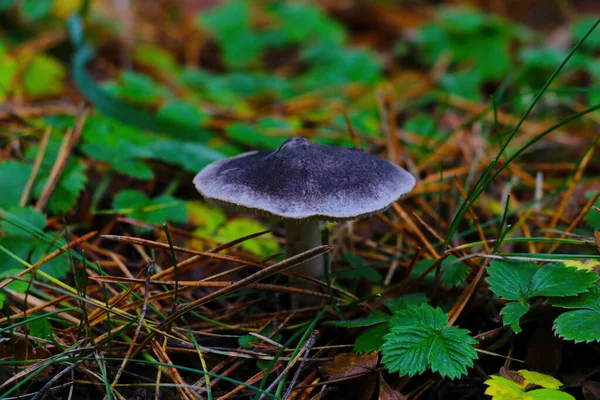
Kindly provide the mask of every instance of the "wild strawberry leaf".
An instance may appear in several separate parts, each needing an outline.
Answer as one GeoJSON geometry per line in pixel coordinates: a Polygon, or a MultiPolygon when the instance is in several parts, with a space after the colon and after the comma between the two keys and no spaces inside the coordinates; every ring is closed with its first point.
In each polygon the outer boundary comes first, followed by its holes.
{"type": "Polygon", "coordinates": [[[507,300],[515,300],[524,301],[537,296],[571,296],[586,292],[598,278],[594,272],[568,267],[561,263],[550,263],[540,267],[531,262],[511,262],[500,260],[491,261],[488,271],[489,276],[487,280],[492,291],[507,300]]]}
{"type": "Polygon", "coordinates": [[[569,309],[578,309],[573,311],[569,311],[562,314],[554,321],[554,329],[556,334],[565,339],[577,342],[588,342],[600,340],[600,285],[595,285],[588,293],[584,293],[577,296],[550,299],[552,305],[569,309]]]}
{"type": "Polygon", "coordinates": [[[439,308],[434,308],[426,304],[409,308],[398,313],[390,322],[390,332],[384,337],[385,341],[381,348],[383,355],[382,362],[390,372],[398,372],[402,375],[407,375],[411,376],[423,373],[427,369],[437,372],[442,376],[454,379],[467,373],[467,367],[473,367],[473,360],[478,358],[473,346],[477,341],[470,336],[467,330],[456,327],[446,327],[449,317],[439,308]]]}
{"type": "Polygon", "coordinates": [[[502,317],[504,325],[510,325],[515,333],[520,333],[522,330],[519,324],[520,319],[529,311],[530,304],[526,302],[510,302],[501,309],[500,314],[502,317]]]}

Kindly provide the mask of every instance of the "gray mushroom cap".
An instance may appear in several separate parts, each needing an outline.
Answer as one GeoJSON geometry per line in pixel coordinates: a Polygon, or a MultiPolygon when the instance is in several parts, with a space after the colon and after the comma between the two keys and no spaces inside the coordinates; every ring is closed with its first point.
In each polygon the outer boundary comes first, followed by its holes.
{"type": "Polygon", "coordinates": [[[381,212],[411,191],[416,182],[412,175],[397,165],[358,149],[314,144],[302,137],[293,137],[282,144],[277,150],[269,152],[254,151],[211,163],[198,173],[194,179],[194,184],[202,196],[213,203],[238,209],[251,211],[288,219],[317,219],[333,221],[343,221],[361,218],[381,212]]]}

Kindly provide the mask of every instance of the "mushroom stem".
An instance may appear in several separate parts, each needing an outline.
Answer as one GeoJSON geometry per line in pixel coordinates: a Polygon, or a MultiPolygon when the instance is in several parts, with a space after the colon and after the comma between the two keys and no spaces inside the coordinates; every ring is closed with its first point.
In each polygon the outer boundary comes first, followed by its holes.
{"type": "MultiPolygon", "coordinates": [[[[296,255],[318,246],[322,245],[321,232],[318,220],[301,220],[287,219],[283,221],[286,237],[286,252],[288,257],[296,255]]],[[[311,277],[320,277],[325,274],[324,265],[324,261],[322,257],[316,257],[301,264],[296,267],[296,272],[311,277]]],[[[292,295],[292,304],[294,308],[299,308],[303,306],[314,306],[320,303],[319,299],[311,296],[292,295]]],[[[296,285],[302,289],[315,290],[318,288],[313,284],[302,281],[297,281],[296,285]]]]}

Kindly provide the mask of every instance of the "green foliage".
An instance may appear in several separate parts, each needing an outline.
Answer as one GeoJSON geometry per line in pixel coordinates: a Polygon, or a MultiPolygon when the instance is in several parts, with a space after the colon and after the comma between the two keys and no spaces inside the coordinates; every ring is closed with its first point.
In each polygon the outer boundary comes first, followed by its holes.
{"type": "Polygon", "coordinates": [[[511,65],[511,60],[509,50],[511,43],[523,30],[498,18],[489,16],[479,11],[472,9],[449,9],[442,10],[438,15],[436,20],[431,23],[423,25],[419,30],[417,38],[420,46],[421,57],[426,64],[434,64],[441,56],[448,57],[450,62],[456,67],[456,71],[452,71],[442,77],[441,84],[444,89],[450,93],[471,99],[478,99],[480,85],[483,81],[502,78],[508,71],[511,65]]]}
{"type": "Polygon", "coordinates": [[[554,322],[554,329],[557,335],[565,339],[577,342],[583,342],[600,341],[600,286],[596,285],[587,293],[581,294],[577,296],[558,298],[552,298],[550,303],[554,306],[577,310],[565,312],[558,317],[554,322]]]}
{"type": "Polygon", "coordinates": [[[528,312],[530,308],[530,304],[526,302],[511,302],[501,309],[500,314],[502,317],[504,325],[510,325],[515,333],[520,333],[522,330],[519,324],[520,319],[528,312]]]}
{"type": "Polygon", "coordinates": [[[110,94],[124,99],[130,102],[142,105],[151,105],[167,93],[166,90],[156,83],[152,78],[132,70],[126,70],[121,73],[118,81],[113,81],[104,85],[110,94]]]}
{"type": "MultiPolygon", "coordinates": [[[[0,245],[21,259],[33,263],[37,262],[54,249],[49,243],[40,237],[39,233],[46,227],[47,222],[45,214],[30,207],[14,207],[4,212],[11,217],[0,220],[0,245]],[[18,221],[18,225],[14,224],[8,221],[18,221]]],[[[64,279],[69,269],[69,262],[67,257],[63,254],[42,265],[39,269],[58,279],[64,279]]],[[[0,252],[0,278],[10,275],[14,275],[23,270],[23,265],[6,252],[0,252]]],[[[16,281],[7,287],[22,293],[27,287],[27,282],[16,281]]],[[[60,246],[65,242],[50,231],[49,233],[60,246]]],[[[4,299],[3,295],[0,295],[0,306],[4,299]]]]}
{"type": "Polygon", "coordinates": [[[35,56],[23,73],[23,86],[26,93],[30,96],[35,97],[39,97],[57,95],[63,92],[64,80],[66,76],[66,71],[64,66],[54,58],[42,53],[35,56]]]}
{"type": "Polygon", "coordinates": [[[477,355],[472,345],[478,343],[469,335],[467,330],[454,327],[446,327],[449,317],[439,308],[434,308],[426,304],[405,309],[394,316],[390,323],[390,332],[384,337],[385,341],[381,348],[383,356],[382,362],[390,372],[397,372],[401,375],[407,375],[412,376],[423,373],[427,369],[437,372],[442,376],[454,379],[467,373],[467,367],[472,367],[477,355]]]}
{"type": "MultiPolygon", "coordinates": [[[[590,227],[596,230],[600,230],[600,212],[594,209],[590,209],[584,217],[584,219],[590,227]]],[[[596,200],[594,205],[600,209],[600,198],[596,200]]],[[[586,193],[587,198],[591,199],[593,195],[591,191],[586,193]]]]}
{"type": "Polygon", "coordinates": [[[185,126],[190,126],[194,127],[203,124],[208,118],[208,116],[197,108],[190,104],[179,101],[173,101],[163,105],[157,114],[161,118],[179,123],[185,126]]]}
{"type": "Polygon", "coordinates": [[[492,291],[506,300],[517,300],[517,303],[508,303],[501,311],[504,325],[510,325],[516,333],[520,333],[519,321],[522,316],[526,314],[529,309],[529,300],[534,297],[542,296],[551,297],[559,297],[572,296],[586,292],[594,286],[594,282],[598,279],[597,275],[592,271],[568,267],[561,263],[550,263],[540,267],[530,262],[511,262],[495,260],[488,269],[489,276],[487,280],[492,291]]]}
{"type": "Polygon", "coordinates": [[[113,206],[117,212],[127,215],[132,218],[152,224],[161,224],[166,221],[176,223],[183,223],[187,222],[187,211],[184,202],[169,195],[163,195],[150,199],[144,193],[133,190],[123,190],[116,195],[113,200],[113,206]]]}
{"type": "MultiPolygon", "coordinates": [[[[52,213],[64,213],[69,211],[74,207],[81,192],[84,188],[87,178],[85,174],[85,166],[78,157],[71,155],[58,181],[54,187],[52,194],[47,204],[46,209],[52,213]]],[[[40,197],[43,191],[59,153],[62,138],[52,137],[49,141],[38,173],[35,180],[33,192],[36,198],[40,197]]],[[[40,146],[36,145],[30,148],[26,153],[26,157],[32,162],[36,156],[40,146]]]]}
{"type": "Polygon", "coordinates": [[[27,327],[29,330],[29,334],[34,337],[45,340],[51,340],[53,336],[52,331],[52,327],[50,321],[46,318],[39,318],[28,322],[27,327]]]}
{"type": "MultiPolygon", "coordinates": [[[[229,221],[217,230],[216,235],[216,239],[223,242],[227,242],[232,241],[244,236],[267,230],[262,224],[254,220],[243,218],[238,218],[229,221]]],[[[278,252],[279,246],[272,234],[268,233],[261,236],[242,242],[240,245],[243,249],[263,258],[270,256],[278,252]]]]}
{"type": "Polygon", "coordinates": [[[497,376],[493,376],[484,382],[488,387],[484,394],[491,396],[493,400],[574,400],[575,398],[567,393],[556,390],[562,385],[561,382],[547,375],[525,370],[520,370],[519,373],[523,377],[522,381],[518,383],[503,377],[497,376]],[[543,387],[540,389],[526,390],[529,386],[538,387],[543,387]]]}
{"type": "Polygon", "coordinates": [[[33,20],[37,20],[45,17],[49,15],[55,0],[23,0],[21,11],[23,15],[29,19],[33,20]]]}
{"type": "Polygon", "coordinates": [[[354,345],[354,351],[359,354],[368,353],[379,349],[383,346],[384,342],[384,336],[388,333],[389,329],[389,325],[386,323],[381,323],[374,326],[370,327],[361,333],[356,339],[354,345]]]}
{"type": "Polygon", "coordinates": [[[0,197],[0,207],[9,208],[18,205],[22,194],[32,170],[32,166],[28,164],[9,160],[0,162],[0,176],[5,177],[10,177],[10,179],[0,179],[0,193],[3,193],[0,197]]]}
{"type": "Polygon", "coordinates": [[[513,300],[526,301],[537,296],[573,296],[587,291],[598,278],[594,272],[568,267],[561,263],[550,263],[540,267],[530,262],[511,262],[495,260],[488,269],[489,276],[487,279],[492,291],[507,300],[513,300]]]}
{"type": "Polygon", "coordinates": [[[387,300],[384,304],[389,308],[391,312],[395,314],[407,308],[427,303],[428,299],[425,293],[414,293],[387,300]]]}
{"type": "Polygon", "coordinates": [[[336,272],[335,275],[341,278],[348,279],[353,279],[364,278],[372,282],[380,282],[382,278],[381,274],[373,268],[366,265],[361,258],[351,253],[345,253],[344,258],[349,264],[350,268],[343,271],[336,272]]]}
{"type": "MultiPolygon", "coordinates": [[[[456,286],[461,285],[469,272],[469,268],[463,263],[458,261],[457,257],[450,255],[441,263],[441,282],[446,285],[451,286],[456,286]]],[[[416,278],[436,261],[432,259],[424,259],[416,262],[410,276],[412,280],[416,278]]],[[[424,283],[431,284],[433,281],[435,273],[435,268],[423,279],[424,283]]]]}

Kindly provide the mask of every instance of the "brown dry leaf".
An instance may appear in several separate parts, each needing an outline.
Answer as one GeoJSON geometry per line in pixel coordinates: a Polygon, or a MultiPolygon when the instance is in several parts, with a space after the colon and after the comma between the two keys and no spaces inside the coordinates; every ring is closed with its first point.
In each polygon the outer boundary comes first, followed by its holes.
{"type": "Polygon", "coordinates": [[[326,377],[331,380],[350,379],[356,376],[359,376],[374,370],[376,368],[378,359],[378,351],[372,351],[374,352],[359,355],[353,352],[342,353],[335,356],[333,360],[324,364],[321,370],[326,377]]]}
{"type": "Polygon", "coordinates": [[[595,242],[598,248],[599,253],[600,251],[600,231],[595,230],[594,232],[594,236],[595,242]]]}
{"type": "Polygon", "coordinates": [[[379,380],[379,395],[378,400],[405,400],[407,399],[404,395],[399,392],[394,390],[386,383],[384,379],[380,375],[379,380]]]}
{"type": "MultiPolygon", "coordinates": [[[[42,347],[34,347],[31,341],[24,338],[17,338],[13,344],[9,338],[0,339],[0,359],[6,361],[15,360],[20,361],[43,360],[47,359],[52,356],[50,351],[42,347]]],[[[53,366],[48,366],[48,367],[39,372],[36,376],[38,378],[47,376],[54,370],[53,366]]]]}

